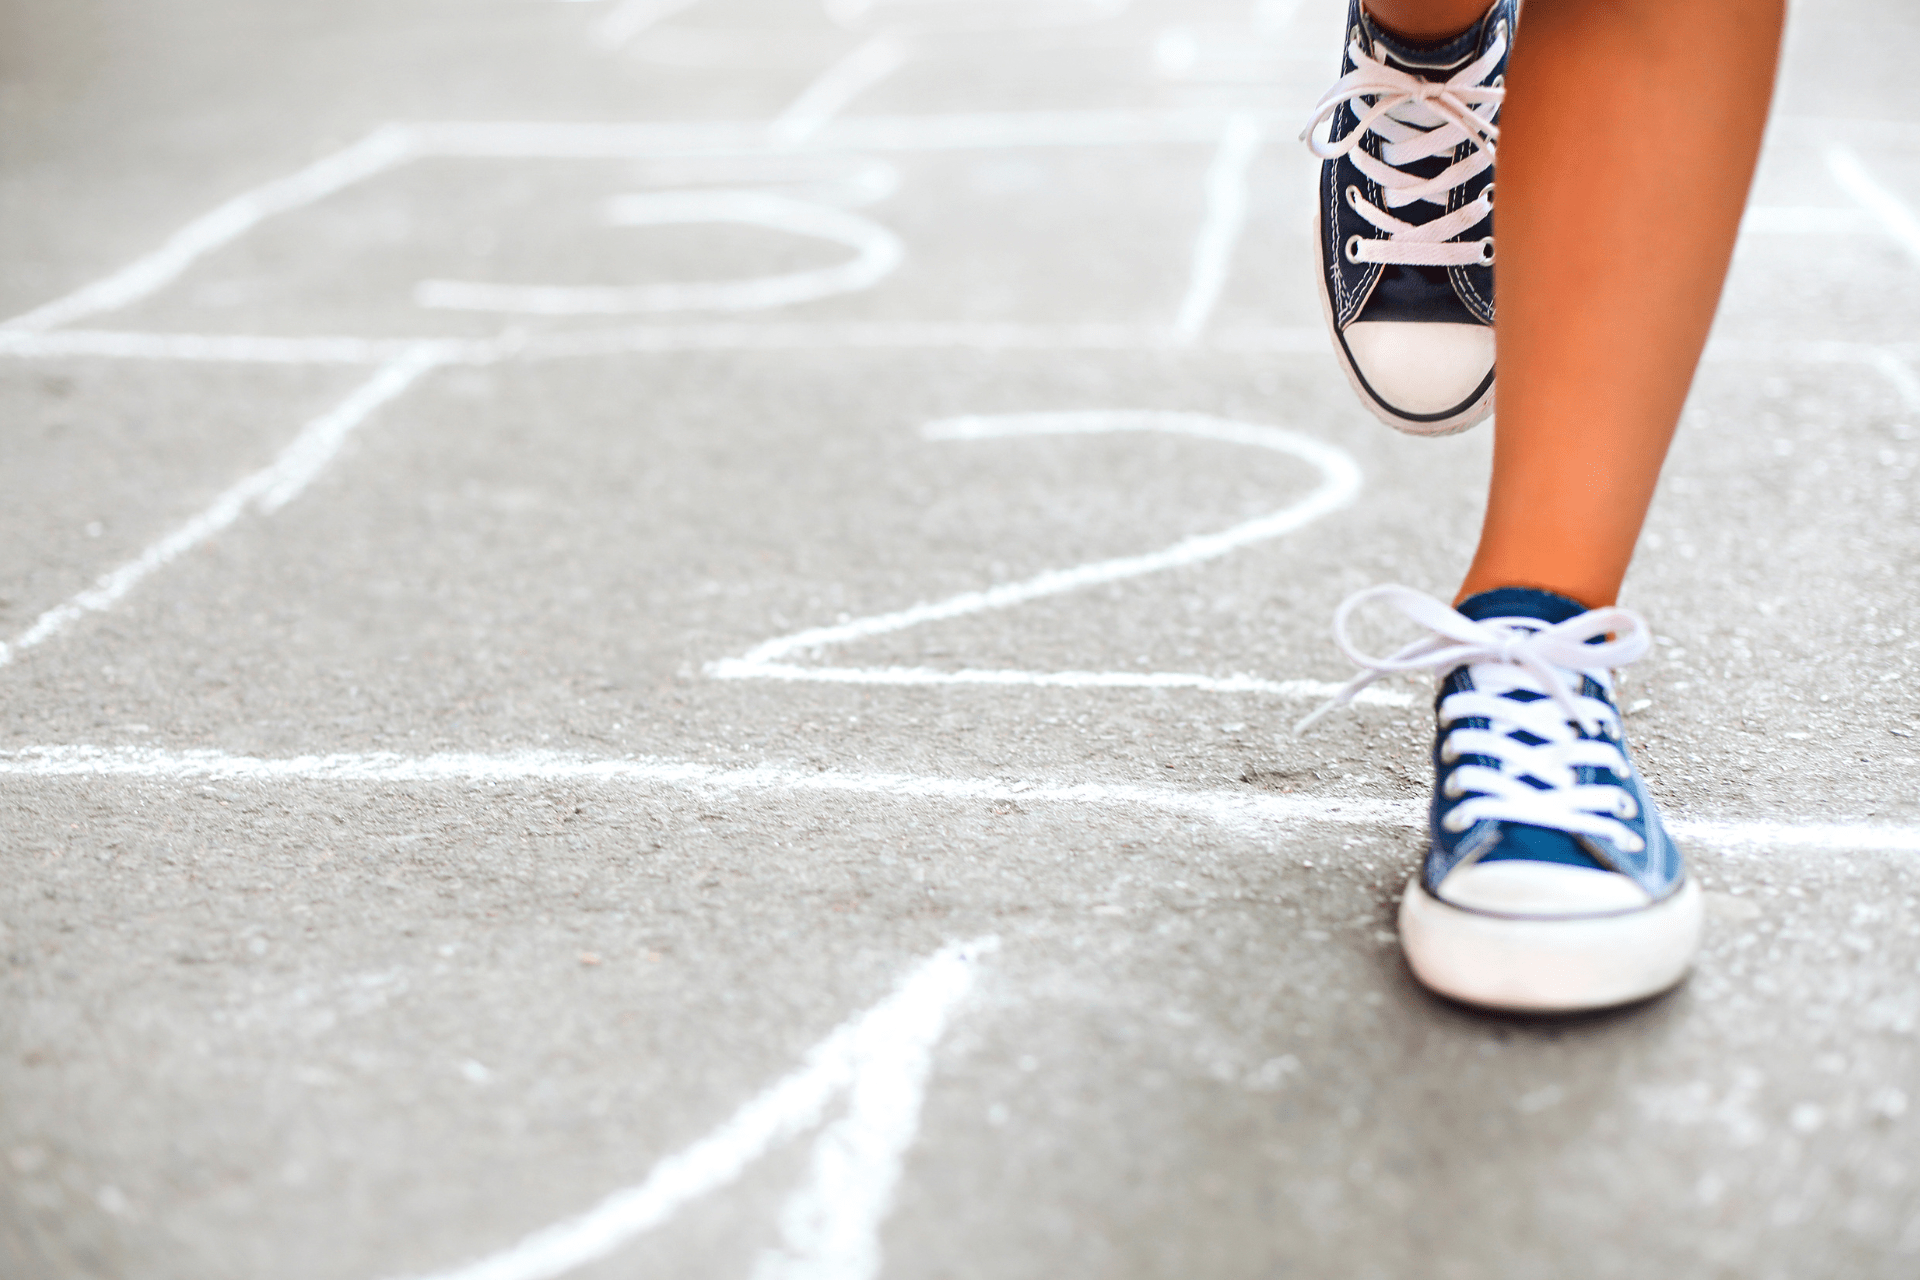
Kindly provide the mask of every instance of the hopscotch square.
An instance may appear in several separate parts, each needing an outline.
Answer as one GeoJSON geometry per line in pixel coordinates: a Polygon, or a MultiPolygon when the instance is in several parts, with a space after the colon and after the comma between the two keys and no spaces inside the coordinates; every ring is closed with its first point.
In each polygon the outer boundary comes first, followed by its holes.
{"type": "MultiPolygon", "coordinates": [[[[162,692],[215,670],[229,675],[200,694],[204,719],[256,725],[250,688],[305,689],[305,729],[247,728],[230,745],[269,752],[375,746],[376,731],[472,751],[578,725],[621,724],[625,749],[678,752],[686,745],[642,711],[668,686],[788,630],[915,603],[1109,555],[1143,553],[1298,500],[1319,481],[1292,457],[1251,455],[1228,444],[1146,437],[1021,442],[926,440],[920,427],[961,404],[1079,402],[1079,384],[1042,355],[976,361],[978,386],[939,379],[945,355],[697,354],[658,368],[601,358],[438,370],[356,432],[304,499],[234,533],[31,661],[53,674],[111,662],[137,675],[123,719],[166,722],[162,692]],[[718,380],[767,413],[716,415],[708,389],[718,380]],[[851,384],[877,393],[857,414],[833,390],[851,384]],[[551,406],[564,389],[577,407],[555,435],[551,406]],[[158,629],[177,638],[162,646],[128,641],[158,629]]],[[[833,651],[824,661],[1108,669],[1196,670],[1280,677],[1340,674],[1318,631],[1338,583],[1326,570],[1339,536],[1332,523],[1198,567],[833,651]],[[1316,604],[1274,599],[1274,574],[1321,583],[1316,604]]],[[[1183,379],[1133,370],[1123,354],[1093,358],[1131,398],[1178,403],[1183,379]]],[[[701,699],[739,708],[756,727],[768,710],[745,689],[714,686],[701,699]]],[[[72,706],[38,731],[81,742],[91,733],[85,706],[72,706]]]]}

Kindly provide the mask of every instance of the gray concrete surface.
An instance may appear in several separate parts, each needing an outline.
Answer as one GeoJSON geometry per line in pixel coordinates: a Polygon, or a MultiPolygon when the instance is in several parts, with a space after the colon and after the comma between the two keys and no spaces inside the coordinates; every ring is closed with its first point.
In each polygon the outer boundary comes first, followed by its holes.
{"type": "Polygon", "coordinates": [[[1304,234],[1312,167],[1291,139],[1336,57],[1336,3],[534,3],[280,4],[15,0],[0,6],[0,315],[0,502],[0,859],[0,1274],[10,1277],[789,1276],[1909,1277],[1920,1270],[1920,699],[1916,699],[1920,106],[1895,92],[1920,25],[1899,3],[1800,5],[1749,232],[1627,595],[1663,638],[1626,680],[1641,761],[1707,886],[1711,927],[1696,975],[1668,998],[1600,1017],[1489,1017],[1424,995],[1398,957],[1391,913],[1418,851],[1426,726],[1412,685],[1295,740],[1311,683],[1345,678],[1325,628],[1343,593],[1382,580],[1450,590],[1476,530],[1489,438],[1394,439],[1355,406],[1319,335],[1304,234]],[[1164,409],[1292,430],[1347,454],[1364,478],[1350,505],[1221,558],[788,655],[803,668],[895,669],[894,683],[719,678],[763,641],[1173,543],[1303,501],[1321,478],[1295,455],[1161,432],[929,440],[922,426],[958,416],[1164,409]],[[420,307],[422,279],[580,288],[760,279],[843,264],[856,248],[752,224],[769,192],[899,263],[856,291],[755,309],[549,316],[420,307]],[[581,1214],[639,1185],[686,1192],[578,1267],[563,1266],[581,1214]],[[390,166],[274,208],[275,184],[400,123],[390,166]],[[610,226],[607,200],[691,189],[730,193],[689,222],[610,226]],[[759,1148],[740,1138],[781,1080],[839,1083],[759,1148]],[[148,277],[114,275],[233,199],[246,216],[148,277]],[[947,1016],[913,1030],[896,1012],[941,974],[962,974],[947,1016]],[[1027,672],[1010,684],[897,683],[897,669],[1027,672]],[[1281,688],[1138,687],[1141,672],[1261,679],[1281,688]],[[106,607],[43,619],[124,565],[137,569],[106,607]],[[430,366],[378,405],[353,406],[410,351],[430,366]],[[306,485],[270,512],[246,479],[276,465],[306,485]],[[40,308],[107,278],[121,291],[46,324],[40,308]],[[1126,673],[1132,688],[1045,684],[1057,671],[1126,673]],[[1210,226],[1229,266],[1211,306],[1203,284],[1210,226]],[[719,1151],[708,1186],[675,1155],[719,1151]]]}

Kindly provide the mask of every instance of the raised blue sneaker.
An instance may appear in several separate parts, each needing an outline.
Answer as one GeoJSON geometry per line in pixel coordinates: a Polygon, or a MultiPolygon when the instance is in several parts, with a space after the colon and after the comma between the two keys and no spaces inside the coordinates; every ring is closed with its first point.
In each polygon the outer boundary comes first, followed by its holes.
{"type": "Polygon", "coordinates": [[[1335,615],[1335,639],[1364,672],[1301,728],[1385,674],[1421,670],[1440,672],[1429,847],[1421,873],[1406,889],[1400,911],[1401,945],[1417,978],[1436,992],[1472,1004],[1512,1010],[1569,1011],[1609,1007],[1655,995],[1683,978],[1699,945],[1703,902],[1627,753],[1609,671],[1644,656],[1649,628],[1635,613],[1616,607],[1586,610],[1575,601],[1536,589],[1504,588],[1468,597],[1457,610],[1410,588],[1385,585],[1350,596],[1335,615]],[[1390,603],[1432,634],[1383,659],[1361,654],[1348,639],[1345,623],[1356,608],[1374,601],[1390,603]]]}
{"type": "Polygon", "coordinates": [[[1494,400],[1493,163],[1506,59],[1516,19],[1516,0],[1495,0],[1482,20],[1450,41],[1414,44],[1387,34],[1351,0],[1341,77],[1321,99],[1303,137],[1323,161],[1314,222],[1323,308],[1341,364],[1364,404],[1388,425],[1413,434],[1441,435],[1463,430],[1491,414],[1494,400]],[[1313,134],[1322,122],[1330,122],[1324,141],[1313,134]]]}

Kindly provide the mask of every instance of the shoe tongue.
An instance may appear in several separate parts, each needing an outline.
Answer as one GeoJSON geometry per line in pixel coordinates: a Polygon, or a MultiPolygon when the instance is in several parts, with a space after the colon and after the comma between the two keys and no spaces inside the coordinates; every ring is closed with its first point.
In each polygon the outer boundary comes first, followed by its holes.
{"type": "Polygon", "coordinates": [[[1497,618],[1521,618],[1537,620],[1550,625],[1558,624],[1587,611],[1586,606],[1569,598],[1550,592],[1525,587],[1502,587],[1472,595],[1456,606],[1458,612],[1476,622],[1497,618]]]}
{"type": "Polygon", "coordinates": [[[1483,29],[1499,6],[1492,5],[1485,16],[1457,35],[1441,41],[1421,42],[1406,39],[1387,32],[1361,6],[1361,17],[1369,42],[1387,53],[1394,64],[1425,79],[1444,80],[1473,58],[1481,49],[1483,29]]]}
{"type": "MultiPolygon", "coordinates": [[[[1502,587],[1472,595],[1455,607],[1459,613],[1478,623],[1494,619],[1533,620],[1548,625],[1558,624],[1587,611],[1585,606],[1569,598],[1550,592],[1525,587],[1502,587]]],[[[1442,684],[1441,696],[1471,687],[1470,669],[1464,666],[1454,670],[1442,684]]]]}

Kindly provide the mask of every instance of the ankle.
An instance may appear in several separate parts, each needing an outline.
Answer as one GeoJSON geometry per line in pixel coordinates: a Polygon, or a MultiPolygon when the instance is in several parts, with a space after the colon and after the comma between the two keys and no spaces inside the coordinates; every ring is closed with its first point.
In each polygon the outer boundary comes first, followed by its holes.
{"type": "Polygon", "coordinates": [[[1373,23],[1393,37],[1417,44],[1437,43],[1457,37],[1478,22],[1491,9],[1491,0],[1363,0],[1362,8],[1373,23]]]}
{"type": "Polygon", "coordinates": [[[1598,583],[1579,584],[1561,575],[1552,580],[1536,575],[1514,574],[1485,574],[1471,571],[1452,600],[1455,607],[1474,597],[1509,591],[1545,594],[1577,605],[1583,610],[1605,607],[1617,602],[1617,585],[1611,590],[1601,590],[1598,583]]]}

